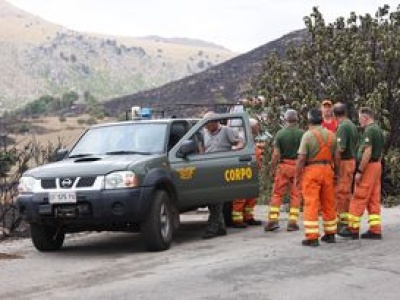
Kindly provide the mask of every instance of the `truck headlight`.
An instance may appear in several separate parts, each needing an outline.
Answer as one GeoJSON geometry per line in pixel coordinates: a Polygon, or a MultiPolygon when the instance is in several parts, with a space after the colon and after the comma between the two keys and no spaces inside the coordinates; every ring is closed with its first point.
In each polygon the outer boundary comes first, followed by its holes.
{"type": "Polygon", "coordinates": [[[137,176],[133,172],[129,171],[121,171],[117,172],[111,173],[105,176],[105,189],[129,188],[136,187],[138,184],[137,176]]]}
{"type": "Polygon", "coordinates": [[[18,192],[21,193],[32,193],[36,182],[36,179],[32,177],[26,176],[24,176],[20,178],[18,188],[18,192]]]}

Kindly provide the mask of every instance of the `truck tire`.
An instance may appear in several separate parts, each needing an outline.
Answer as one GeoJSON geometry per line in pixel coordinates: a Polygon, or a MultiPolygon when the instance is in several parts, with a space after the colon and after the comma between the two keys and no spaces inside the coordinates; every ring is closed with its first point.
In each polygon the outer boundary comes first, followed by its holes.
{"type": "Polygon", "coordinates": [[[169,196],[166,191],[162,190],[157,190],[154,199],[150,212],[147,218],[142,225],[142,233],[144,237],[146,249],[150,251],[160,251],[169,249],[172,241],[173,231],[173,216],[172,209],[170,201],[169,196]]]}
{"type": "Polygon", "coordinates": [[[30,224],[31,239],[36,249],[42,252],[57,251],[62,247],[64,240],[65,236],[64,232],[53,226],[48,226],[40,224],[30,224]]]}

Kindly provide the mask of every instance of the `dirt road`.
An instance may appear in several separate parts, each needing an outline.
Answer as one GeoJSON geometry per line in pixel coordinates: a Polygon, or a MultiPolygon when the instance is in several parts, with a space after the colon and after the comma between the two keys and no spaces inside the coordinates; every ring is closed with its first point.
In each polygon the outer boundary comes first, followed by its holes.
{"type": "MultiPolygon", "coordinates": [[[[339,238],[334,245],[323,244],[318,248],[308,248],[300,245],[304,232],[286,232],[284,225],[277,233],[265,233],[262,228],[230,229],[228,236],[210,240],[201,240],[205,216],[185,216],[184,224],[177,234],[173,246],[168,252],[146,253],[139,235],[123,233],[103,233],[81,234],[68,237],[62,250],[55,253],[41,253],[36,251],[28,240],[7,241],[0,244],[0,299],[186,299],[345,299],[400,299],[400,208],[383,210],[384,241],[349,241],[339,238]]],[[[259,208],[258,213],[264,214],[263,208],[259,208]]]]}

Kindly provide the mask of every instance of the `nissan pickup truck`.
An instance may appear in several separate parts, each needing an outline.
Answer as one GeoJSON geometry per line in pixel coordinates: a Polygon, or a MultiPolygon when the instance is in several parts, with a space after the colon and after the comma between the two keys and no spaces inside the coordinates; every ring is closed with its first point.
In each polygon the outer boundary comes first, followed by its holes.
{"type": "Polygon", "coordinates": [[[250,128],[248,116],[245,112],[212,116],[201,120],[187,119],[177,119],[137,120],[94,125],[84,132],[72,148],[60,150],[58,161],[30,169],[23,174],[19,183],[19,194],[17,200],[19,211],[30,225],[31,237],[34,246],[40,251],[55,251],[61,248],[67,233],[86,231],[124,231],[141,232],[144,238],[146,249],[154,251],[166,250],[170,247],[174,232],[178,227],[181,213],[199,208],[217,202],[231,201],[238,198],[250,198],[257,197],[259,192],[258,173],[255,155],[255,147],[250,128]],[[206,123],[216,120],[224,124],[236,124],[234,129],[240,131],[246,145],[242,148],[223,152],[207,153],[201,152],[202,134],[206,123]]]}

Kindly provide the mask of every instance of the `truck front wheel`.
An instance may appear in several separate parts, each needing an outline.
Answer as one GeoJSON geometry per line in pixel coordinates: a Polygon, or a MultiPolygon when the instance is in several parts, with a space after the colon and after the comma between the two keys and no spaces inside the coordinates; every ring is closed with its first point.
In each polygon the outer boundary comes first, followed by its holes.
{"type": "Polygon", "coordinates": [[[59,250],[62,246],[64,241],[65,235],[63,231],[56,227],[39,224],[30,224],[30,229],[32,242],[36,249],[42,252],[54,251],[59,250]]]}
{"type": "Polygon", "coordinates": [[[170,245],[172,241],[173,231],[173,217],[171,205],[168,193],[163,190],[158,190],[155,195],[151,210],[147,218],[142,225],[142,232],[144,236],[145,240],[146,248],[151,251],[159,251],[169,249],[170,245]]]}

